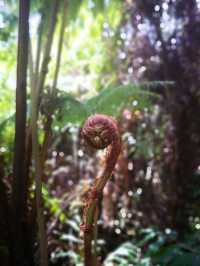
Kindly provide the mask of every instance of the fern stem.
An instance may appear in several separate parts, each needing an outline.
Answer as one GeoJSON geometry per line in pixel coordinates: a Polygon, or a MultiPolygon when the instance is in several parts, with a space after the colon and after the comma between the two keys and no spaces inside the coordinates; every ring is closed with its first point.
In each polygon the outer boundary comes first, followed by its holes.
{"type": "Polygon", "coordinates": [[[94,184],[88,193],[86,203],[84,208],[83,217],[83,223],[81,227],[84,233],[84,248],[85,266],[96,266],[97,264],[96,254],[93,255],[92,250],[92,241],[95,236],[95,230],[97,235],[96,227],[98,209],[98,204],[100,199],[102,195],[102,191],[111,175],[117,161],[119,154],[121,150],[121,139],[119,131],[116,120],[111,117],[105,115],[97,114],[88,118],[84,125],[82,129],[82,135],[89,144],[93,147],[99,149],[103,149],[108,147],[107,152],[105,164],[105,168],[100,176],[96,178],[94,184]]]}

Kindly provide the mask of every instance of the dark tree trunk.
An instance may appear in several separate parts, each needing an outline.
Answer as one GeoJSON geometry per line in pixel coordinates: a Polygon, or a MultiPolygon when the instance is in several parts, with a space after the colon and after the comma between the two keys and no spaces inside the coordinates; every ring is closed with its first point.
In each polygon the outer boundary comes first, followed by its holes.
{"type": "Polygon", "coordinates": [[[136,0],[131,4],[127,3],[127,8],[131,15],[131,22],[134,28],[132,41],[127,49],[125,44],[124,49],[128,54],[128,67],[132,67],[133,71],[133,76],[131,80],[136,78],[148,80],[159,80],[174,81],[174,87],[159,91],[165,100],[165,104],[160,108],[166,112],[169,126],[165,139],[166,145],[168,151],[161,154],[162,158],[160,176],[162,180],[162,189],[165,196],[167,208],[166,215],[168,219],[162,220],[162,227],[170,226],[178,231],[180,238],[184,237],[188,229],[191,229],[189,217],[198,217],[198,207],[199,201],[197,192],[200,185],[199,176],[200,154],[200,109],[199,86],[200,82],[199,73],[200,59],[199,61],[200,48],[200,29],[199,12],[196,0],[186,1],[167,1],[167,12],[162,6],[163,1],[136,0]],[[166,33],[165,27],[161,27],[164,13],[167,13],[170,19],[174,19],[178,23],[174,28],[169,26],[169,33],[166,33]],[[146,70],[143,75],[137,75],[141,66],[145,66],[146,70]],[[144,24],[148,27],[147,31],[138,29],[140,24],[144,24]],[[154,57],[159,60],[153,63],[154,57]],[[180,21],[182,28],[177,26],[180,21]],[[141,60],[142,64],[134,63],[141,60]],[[172,40],[175,41],[176,46],[172,44],[172,40]],[[156,4],[159,10],[155,10],[156,4]]]}
{"type": "Polygon", "coordinates": [[[17,70],[16,102],[16,111],[15,134],[14,160],[13,169],[12,199],[13,226],[12,230],[13,236],[12,264],[18,266],[31,265],[29,256],[27,239],[27,235],[26,208],[26,182],[25,164],[26,158],[25,148],[26,132],[26,96],[27,76],[28,54],[28,47],[29,25],[29,18],[30,0],[19,0],[19,19],[18,42],[17,70]]]}
{"type": "Polygon", "coordinates": [[[200,132],[200,125],[199,121],[200,113],[200,104],[197,98],[193,96],[188,96],[189,100],[188,105],[182,106],[180,112],[176,112],[174,116],[175,129],[176,143],[176,157],[175,172],[176,182],[175,182],[177,194],[177,201],[174,210],[174,214],[175,222],[174,226],[179,229],[180,236],[183,236],[183,234],[188,228],[188,219],[189,215],[192,215],[191,210],[192,212],[191,206],[196,204],[198,205],[199,199],[195,196],[194,189],[200,186],[199,178],[197,178],[195,173],[197,168],[199,164],[200,132]]]}

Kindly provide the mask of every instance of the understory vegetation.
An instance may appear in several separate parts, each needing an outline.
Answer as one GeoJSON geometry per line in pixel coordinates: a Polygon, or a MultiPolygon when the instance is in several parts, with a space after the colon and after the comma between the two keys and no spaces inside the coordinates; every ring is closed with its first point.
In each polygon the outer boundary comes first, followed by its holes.
{"type": "Polygon", "coordinates": [[[123,0],[5,0],[0,0],[0,265],[5,266],[87,266],[84,260],[84,244],[83,233],[80,226],[83,222],[85,202],[96,177],[101,174],[107,162],[105,158],[105,150],[97,150],[87,144],[83,137],[83,126],[88,117],[97,114],[105,115],[117,122],[121,139],[121,151],[114,169],[98,199],[97,232],[92,244],[96,258],[95,266],[200,266],[200,260],[200,123],[200,0],[194,0],[123,0]]]}

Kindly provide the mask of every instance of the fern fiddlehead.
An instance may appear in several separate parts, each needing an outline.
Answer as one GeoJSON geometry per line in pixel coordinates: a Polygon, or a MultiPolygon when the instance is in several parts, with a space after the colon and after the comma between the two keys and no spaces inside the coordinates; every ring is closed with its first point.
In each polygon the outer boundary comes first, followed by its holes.
{"type": "Polygon", "coordinates": [[[92,253],[92,247],[91,243],[93,239],[95,223],[95,219],[97,219],[98,207],[98,202],[102,194],[103,189],[112,173],[120,153],[121,147],[121,139],[119,130],[115,119],[109,116],[100,114],[96,114],[89,117],[86,121],[83,127],[81,132],[82,136],[86,141],[90,145],[94,148],[98,149],[102,149],[107,148],[107,150],[104,169],[100,175],[95,180],[93,185],[89,191],[87,197],[83,213],[83,224],[81,225],[84,235],[84,246],[85,266],[93,266],[97,263],[92,253]]]}

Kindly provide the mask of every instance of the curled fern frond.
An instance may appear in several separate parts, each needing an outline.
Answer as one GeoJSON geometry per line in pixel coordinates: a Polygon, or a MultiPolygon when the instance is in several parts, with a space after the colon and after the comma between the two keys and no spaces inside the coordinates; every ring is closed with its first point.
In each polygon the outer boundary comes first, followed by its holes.
{"type": "Polygon", "coordinates": [[[112,173],[120,153],[121,147],[121,139],[120,134],[116,120],[109,116],[100,114],[96,114],[89,117],[85,123],[82,129],[82,135],[86,142],[94,148],[98,149],[102,149],[107,148],[107,151],[105,163],[105,167],[101,175],[95,179],[94,184],[88,193],[87,198],[84,209],[83,216],[83,223],[81,227],[84,233],[85,264],[87,266],[91,266],[97,265],[96,260],[92,253],[92,248],[91,244],[95,230],[96,222],[98,214],[98,202],[101,197],[103,189],[112,173]]]}

